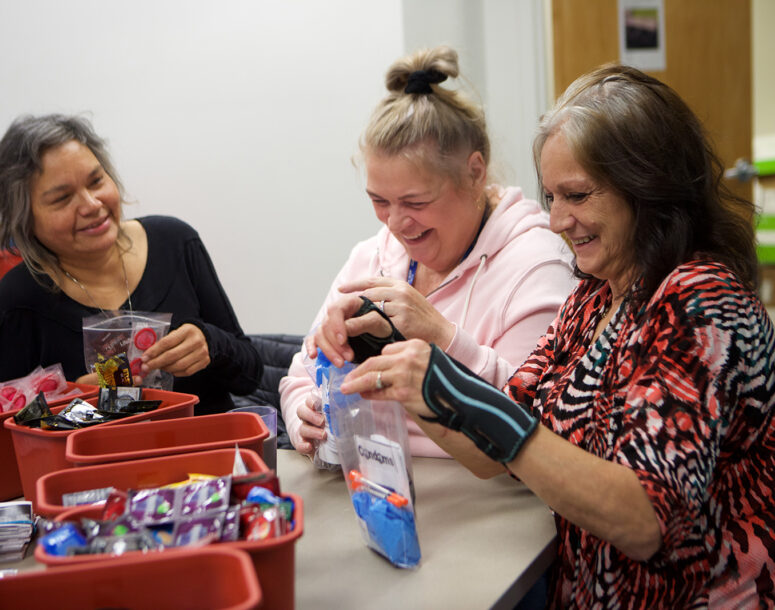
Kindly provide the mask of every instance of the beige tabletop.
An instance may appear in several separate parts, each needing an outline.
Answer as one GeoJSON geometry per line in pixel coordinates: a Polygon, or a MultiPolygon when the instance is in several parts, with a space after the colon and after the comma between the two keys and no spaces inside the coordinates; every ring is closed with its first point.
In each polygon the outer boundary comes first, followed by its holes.
{"type": "MultiPolygon", "coordinates": [[[[283,490],[300,495],[304,502],[304,532],[296,544],[296,610],[427,608],[463,609],[512,608],[550,564],[553,558],[554,522],[549,509],[522,484],[503,475],[489,480],[478,479],[459,464],[449,459],[413,458],[418,534],[422,557],[419,567],[412,570],[394,568],[389,562],[366,547],[362,539],[342,474],[316,470],[308,459],[293,451],[281,450],[277,454],[278,472],[283,490]]],[[[36,570],[44,567],[35,562],[31,550],[23,562],[0,564],[0,569],[36,570]]]]}
{"type": "Polygon", "coordinates": [[[443,608],[447,609],[512,608],[550,564],[554,555],[555,526],[550,510],[522,484],[504,475],[488,480],[480,480],[452,459],[413,458],[418,533],[422,559],[418,569],[408,570],[394,568],[387,560],[365,547],[342,475],[316,469],[308,459],[294,452],[280,450],[278,454],[278,474],[283,489],[300,495],[304,502],[304,532],[296,547],[296,606],[298,610],[321,609],[443,608]]]}

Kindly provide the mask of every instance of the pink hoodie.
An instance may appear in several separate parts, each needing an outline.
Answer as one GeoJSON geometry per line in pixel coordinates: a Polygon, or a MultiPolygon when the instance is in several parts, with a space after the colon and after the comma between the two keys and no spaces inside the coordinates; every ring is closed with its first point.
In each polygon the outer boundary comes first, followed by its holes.
{"type": "MultiPolygon", "coordinates": [[[[531,352],[576,284],[572,271],[572,254],[562,239],[549,230],[549,218],[536,201],[523,199],[521,188],[495,188],[500,201],[487,221],[472,251],[427,298],[437,310],[456,325],[456,333],[446,352],[495,386],[502,387],[513,372],[531,352]]],[[[328,306],[342,296],[338,289],[343,283],[373,276],[386,276],[406,280],[409,261],[405,248],[383,226],[375,236],[357,244],[335,279],[311,328],[319,324],[328,306]]],[[[316,387],[304,367],[301,353],[296,353],[287,375],[279,384],[282,411],[291,442],[297,446],[301,422],[295,412],[316,387]]],[[[412,420],[407,417],[411,453],[418,456],[449,457],[412,420]]]]}

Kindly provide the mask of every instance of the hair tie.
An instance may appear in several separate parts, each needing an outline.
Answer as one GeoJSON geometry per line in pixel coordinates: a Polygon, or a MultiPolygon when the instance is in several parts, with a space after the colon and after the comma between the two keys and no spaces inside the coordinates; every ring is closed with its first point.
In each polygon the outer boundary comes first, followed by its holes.
{"type": "Polygon", "coordinates": [[[427,70],[418,70],[413,72],[409,75],[407,85],[404,92],[408,94],[431,94],[433,91],[430,85],[441,83],[447,79],[447,75],[433,69],[427,70]]]}

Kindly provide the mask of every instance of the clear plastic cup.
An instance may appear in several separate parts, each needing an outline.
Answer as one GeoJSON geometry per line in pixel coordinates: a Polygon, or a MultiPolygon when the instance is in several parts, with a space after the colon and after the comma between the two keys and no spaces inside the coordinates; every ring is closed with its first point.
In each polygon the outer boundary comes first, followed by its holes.
{"type": "Polygon", "coordinates": [[[263,460],[270,469],[276,470],[277,436],[277,411],[275,407],[268,405],[251,405],[232,409],[232,411],[239,411],[250,412],[258,414],[267,426],[270,432],[270,436],[263,441],[263,460]]]}

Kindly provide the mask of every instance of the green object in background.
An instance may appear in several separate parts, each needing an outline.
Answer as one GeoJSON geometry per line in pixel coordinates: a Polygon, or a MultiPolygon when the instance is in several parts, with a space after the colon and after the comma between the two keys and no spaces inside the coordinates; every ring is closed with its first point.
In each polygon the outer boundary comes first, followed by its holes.
{"type": "Polygon", "coordinates": [[[773,175],[775,174],[775,159],[770,159],[766,160],[755,161],[753,164],[757,171],[757,175],[761,177],[773,175]]]}
{"type": "Polygon", "coordinates": [[[763,214],[757,218],[756,226],[757,246],[757,256],[760,263],[765,264],[775,264],[775,215],[763,214]]]}

